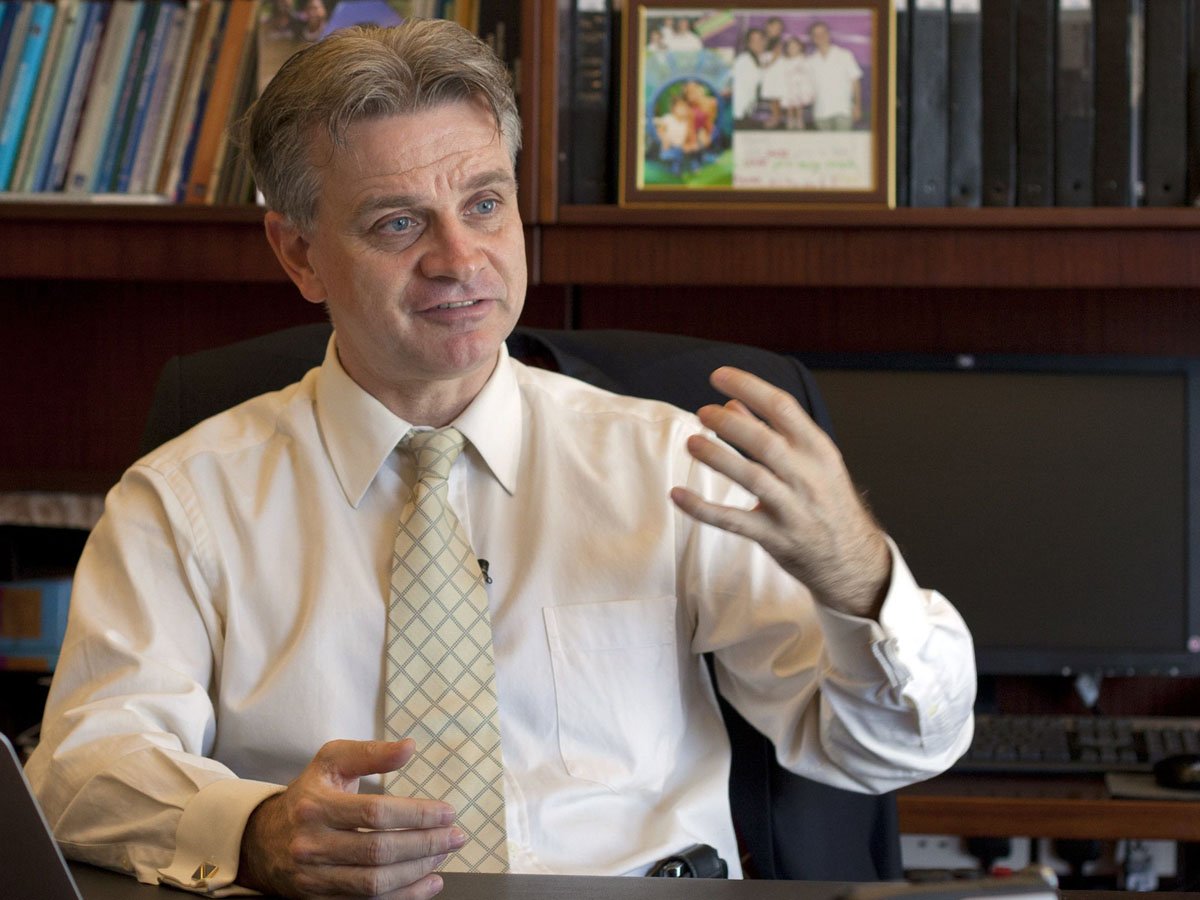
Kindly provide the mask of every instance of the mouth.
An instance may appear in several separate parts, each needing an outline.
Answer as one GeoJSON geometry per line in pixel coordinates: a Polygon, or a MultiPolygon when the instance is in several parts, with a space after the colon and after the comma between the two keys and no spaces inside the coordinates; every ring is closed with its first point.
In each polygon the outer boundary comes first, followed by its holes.
{"type": "Polygon", "coordinates": [[[474,306],[483,301],[477,300],[464,300],[460,301],[440,304],[433,308],[440,310],[447,310],[464,308],[474,306]]]}

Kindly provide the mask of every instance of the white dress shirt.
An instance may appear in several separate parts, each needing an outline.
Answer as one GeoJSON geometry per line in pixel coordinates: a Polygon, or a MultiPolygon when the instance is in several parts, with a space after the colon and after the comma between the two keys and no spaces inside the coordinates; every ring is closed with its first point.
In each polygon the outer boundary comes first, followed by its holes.
{"type": "MultiPolygon", "coordinates": [[[[729,745],[701,653],[715,650],[723,693],[776,744],[781,762],[798,772],[841,787],[879,792],[930,776],[946,768],[969,744],[975,677],[970,638],[959,616],[941,596],[919,589],[894,550],[892,582],[878,623],[825,611],[755,543],[691,521],[668,500],[669,488],[684,484],[717,501],[750,504],[748,495],[686,454],[685,437],[701,428],[694,416],[663,404],[616,396],[563,376],[525,367],[502,354],[495,374],[455,424],[470,442],[450,473],[450,497],[479,557],[488,560],[512,870],[529,873],[643,873],[652,862],[697,841],[713,844],[739,875],[727,794],[729,745]]],[[[113,490],[77,570],[68,631],[29,776],[68,856],[193,889],[229,892],[245,820],[256,805],[296,776],[326,740],[381,737],[383,651],[391,546],[413,473],[396,445],[410,427],[355,384],[340,366],[332,340],[324,364],[296,384],[208,420],[137,462],[113,490]],[[219,867],[207,881],[194,877],[200,862],[219,867]]]]}
{"type": "Polygon", "coordinates": [[[863,73],[852,52],[844,47],[832,44],[824,55],[818,49],[806,57],[808,72],[813,83],[814,103],[813,115],[816,120],[838,116],[849,116],[853,115],[854,84],[862,79],[863,73]]]}

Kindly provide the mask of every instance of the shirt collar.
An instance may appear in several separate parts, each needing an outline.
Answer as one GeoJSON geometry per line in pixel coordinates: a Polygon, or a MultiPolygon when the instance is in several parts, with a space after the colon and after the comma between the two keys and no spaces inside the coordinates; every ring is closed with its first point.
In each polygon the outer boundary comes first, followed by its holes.
{"type": "MultiPolygon", "coordinates": [[[[332,466],[348,502],[356,509],[383,464],[412,425],[392,413],[347,374],[338,359],[335,334],[330,338],[316,384],[317,418],[332,466]]],[[[500,484],[510,494],[515,490],[523,427],[519,385],[506,347],[502,344],[496,369],[474,400],[453,423],[464,435],[500,484]]]]}

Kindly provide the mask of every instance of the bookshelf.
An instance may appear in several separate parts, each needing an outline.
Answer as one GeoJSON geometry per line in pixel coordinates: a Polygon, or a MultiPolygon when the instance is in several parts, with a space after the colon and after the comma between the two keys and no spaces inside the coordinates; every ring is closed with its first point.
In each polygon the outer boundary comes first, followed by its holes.
{"type": "MultiPolygon", "coordinates": [[[[560,127],[562,46],[571,5],[564,0],[520,0],[520,94],[525,136],[519,172],[532,286],[524,321],[534,325],[670,330],[791,350],[918,350],[1200,354],[1200,211],[1191,208],[825,209],[779,211],[630,209],[562,204],[558,192],[560,157],[570,136],[560,127]]],[[[0,202],[0,308],[9,338],[0,413],[11,426],[0,440],[0,490],[102,490],[132,459],[155,377],[168,356],[318,318],[320,311],[298,300],[261,235],[261,210],[247,206],[0,202]]]]}
{"type": "MultiPolygon", "coordinates": [[[[787,211],[622,209],[615,206],[573,206],[559,201],[559,41],[567,0],[521,0],[523,148],[520,175],[531,283],[523,322],[540,327],[629,328],[677,332],[789,350],[1200,354],[1200,210],[1184,208],[800,210],[787,211]]],[[[301,300],[278,266],[262,234],[261,209],[245,206],[0,202],[0,375],[0,491],[104,491],[135,458],[155,379],[168,357],[321,318],[321,310],[301,300]]],[[[1138,685],[1136,711],[1151,709],[1165,689],[1158,683],[1138,685]]],[[[1180,708],[1194,708],[1196,684],[1176,685],[1186,696],[1180,708]]],[[[32,682],[14,687],[22,698],[35,692],[32,682]]],[[[24,719],[34,716],[41,701],[30,701],[24,719]]],[[[1046,695],[1021,688],[1020,699],[1046,695]]]]}

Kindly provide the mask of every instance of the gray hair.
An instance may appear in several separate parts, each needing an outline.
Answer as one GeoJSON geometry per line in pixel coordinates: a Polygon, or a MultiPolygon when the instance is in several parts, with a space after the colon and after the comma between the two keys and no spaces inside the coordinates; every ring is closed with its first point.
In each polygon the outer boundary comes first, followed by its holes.
{"type": "Polygon", "coordinates": [[[421,112],[464,100],[480,103],[491,111],[514,166],[521,141],[520,121],[509,73],[487,44],[458,24],[440,19],[412,19],[396,27],[358,26],[340,30],[289,58],[236,127],[236,136],[269,207],[287,217],[303,231],[312,228],[320,185],[317,161],[313,157],[315,139],[323,127],[332,147],[344,147],[347,128],[359,121],[421,112]]]}

